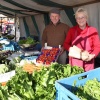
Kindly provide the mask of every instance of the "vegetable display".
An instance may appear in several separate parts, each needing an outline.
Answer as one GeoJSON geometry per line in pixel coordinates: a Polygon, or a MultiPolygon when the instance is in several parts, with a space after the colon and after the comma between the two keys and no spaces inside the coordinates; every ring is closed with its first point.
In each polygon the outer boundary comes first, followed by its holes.
{"type": "Polygon", "coordinates": [[[19,40],[19,45],[24,44],[32,44],[30,45],[35,44],[35,40],[33,38],[29,37],[28,37],[25,39],[19,40]]]}
{"type": "Polygon", "coordinates": [[[33,50],[34,48],[39,42],[36,42],[33,38],[29,37],[28,37],[25,39],[19,40],[18,45],[19,43],[20,48],[24,50],[33,50]]]}
{"type": "Polygon", "coordinates": [[[92,80],[88,80],[84,86],[79,86],[75,92],[73,93],[76,95],[82,100],[100,100],[100,82],[95,78],[92,80]]]}
{"type": "Polygon", "coordinates": [[[2,74],[8,71],[8,66],[4,64],[0,64],[0,74],[2,74]]]}
{"type": "Polygon", "coordinates": [[[57,59],[59,55],[60,51],[60,49],[56,47],[52,47],[52,49],[44,49],[42,50],[40,55],[36,60],[37,63],[43,64],[47,65],[53,63],[51,62],[56,62],[57,59]]]}
{"type": "Polygon", "coordinates": [[[7,62],[6,58],[13,53],[12,51],[8,50],[1,50],[0,53],[0,64],[2,64],[7,63],[7,62]]]}
{"type": "Polygon", "coordinates": [[[30,75],[27,71],[23,70],[23,67],[18,67],[16,68],[16,72],[15,76],[14,76],[7,82],[6,86],[0,86],[0,97],[4,98],[6,99],[0,99],[3,100],[54,100],[56,95],[55,96],[56,91],[55,86],[55,81],[62,78],[71,76],[77,74],[82,73],[83,71],[83,69],[76,66],[71,67],[70,65],[62,65],[57,63],[53,63],[48,67],[41,67],[41,70],[37,71],[36,70],[31,74],[30,75]]]}
{"type": "Polygon", "coordinates": [[[15,35],[11,35],[10,33],[10,35],[6,35],[5,37],[10,40],[14,39],[15,37],[15,35]]]}

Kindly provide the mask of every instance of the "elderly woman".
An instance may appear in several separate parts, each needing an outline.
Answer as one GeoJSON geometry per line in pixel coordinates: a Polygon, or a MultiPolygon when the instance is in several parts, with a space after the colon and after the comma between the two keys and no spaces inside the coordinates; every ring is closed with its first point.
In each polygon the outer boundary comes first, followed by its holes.
{"type": "Polygon", "coordinates": [[[76,11],[75,16],[75,17],[77,24],[77,25],[71,28],[70,29],[66,37],[65,41],[63,45],[66,50],[69,50],[70,55],[69,56],[69,64],[71,64],[73,66],[77,66],[81,67],[86,71],[88,71],[94,69],[94,58],[99,54],[100,48],[100,42],[97,30],[96,28],[92,27],[87,24],[88,16],[87,11],[85,9],[81,8],[80,8],[76,11]]]}

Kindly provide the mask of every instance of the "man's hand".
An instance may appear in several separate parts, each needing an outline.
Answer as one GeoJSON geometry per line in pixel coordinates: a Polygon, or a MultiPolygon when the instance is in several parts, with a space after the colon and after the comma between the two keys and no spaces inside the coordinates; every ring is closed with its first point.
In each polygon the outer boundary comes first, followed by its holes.
{"type": "Polygon", "coordinates": [[[60,49],[60,55],[64,52],[64,48],[62,46],[60,49]]]}

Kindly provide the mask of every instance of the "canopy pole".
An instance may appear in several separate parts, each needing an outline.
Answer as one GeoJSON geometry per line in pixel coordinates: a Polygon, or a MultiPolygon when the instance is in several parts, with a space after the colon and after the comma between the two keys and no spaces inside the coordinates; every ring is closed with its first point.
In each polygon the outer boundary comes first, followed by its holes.
{"type": "Polygon", "coordinates": [[[15,43],[16,41],[16,18],[17,20],[16,15],[15,13],[15,21],[14,19],[15,27],[15,43]]]}
{"type": "Polygon", "coordinates": [[[2,16],[1,19],[1,24],[0,31],[2,34],[2,16]]]}

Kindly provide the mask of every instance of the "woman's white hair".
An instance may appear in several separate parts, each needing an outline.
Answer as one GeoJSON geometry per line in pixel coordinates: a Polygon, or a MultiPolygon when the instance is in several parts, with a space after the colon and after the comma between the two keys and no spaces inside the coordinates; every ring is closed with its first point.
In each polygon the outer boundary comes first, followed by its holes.
{"type": "Polygon", "coordinates": [[[83,8],[78,8],[75,14],[75,18],[76,18],[78,13],[85,13],[83,14],[87,17],[85,18],[88,18],[88,14],[86,10],[83,8]]]}

